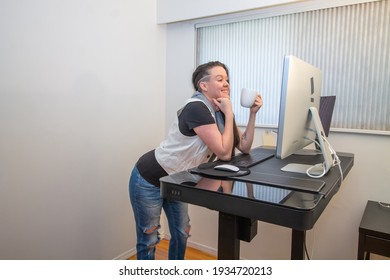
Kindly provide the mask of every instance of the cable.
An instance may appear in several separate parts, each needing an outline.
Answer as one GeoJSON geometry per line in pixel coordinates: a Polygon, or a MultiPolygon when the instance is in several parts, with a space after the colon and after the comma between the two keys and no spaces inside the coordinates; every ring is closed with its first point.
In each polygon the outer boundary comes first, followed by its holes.
{"type": "MultiPolygon", "coordinates": [[[[326,168],[325,167],[325,162],[317,164],[316,164],[310,167],[306,170],[306,173],[309,177],[314,178],[320,178],[324,176],[327,172],[326,168]],[[323,170],[321,174],[317,174],[309,173],[313,170],[311,169],[317,168],[317,170],[319,166],[322,170],[323,170]]],[[[341,161],[337,155],[336,151],[333,148],[329,142],[325,137],[321,135],[322,140],[326,142],[332,156],[333,161],[332,162],[331,168],[335,166],[338,166],[340,172],[341,180],[342,181],[344,180],[341,165],[341,161]]],[[[321,145],[315,140],[311,140],[314,142],[319,146],[321,147],[321,145]]],[[[324,153],[322,150],[322,154],[324,153]]]]}
{"type": "MultiPolygon", "coordinates": [[[[306,173],[309,177],[314,178],[319,178],[323,177],[326,173],[325,167],[324,163],[319,163],[309,167],[306,171],[306,173]],[[321,174],[318,174],[320,175],[310,173],[310,172],[313,168],[317,168],[319,167],[323,170],[321,174]]],[[[312,141],[320,147],[321,145],[314,139],[309,139],[312,141]]]]}
{"type": "Polygon", "coordinates": [[[386,208],[390,208],[390,203],[380,202],[377,203],[382,207],[386,208]]]}
{"type": "Polygon", "coordinates": [[[316,241],[316,237],[315,228],[313,228],[313,233],[312,235],[313,237],[311,253],[311,258],[308,252],[307,245],[307,237],[308,239],[307,231],[306,231],[304,239],[304,250],[307,260],[311,260],[313,258],[314,254],[314,250],[316,245],[315,246],[316,241]]]}
{"type": "Polygon", "coordinates": [[[306,235],[305,237],[304,244],[304,248],[307,259],[310,260],[310,257],[308,253],[306,242],[306,235]]]}
{"type": "Polygon", "coordinates": [[[343,173],[341,166],[341,161],[338,156],[336,152],[333,148],[329,142],[326,138],[322,136],[323,140],[327,143],[331,152],[333,159],[333,163],[332,167],[337,166],[338,166],[340,173],[341,179],[341,183],[344,180],[343,173]]]}
{"type": "Polygon", "coordinates": [[[316,164],[310,167],[306,170],[306,173],[309,177],[314,178],[319,178],[323,177],[326,173],[326,171],[325,167],[323,163],[318,163],[320,164],[316,164]],[[322,171],[323,170],[321,174],[317,175],[309,172],[314,168],[319,168],[317,167],[321,167],[322,171]]]}

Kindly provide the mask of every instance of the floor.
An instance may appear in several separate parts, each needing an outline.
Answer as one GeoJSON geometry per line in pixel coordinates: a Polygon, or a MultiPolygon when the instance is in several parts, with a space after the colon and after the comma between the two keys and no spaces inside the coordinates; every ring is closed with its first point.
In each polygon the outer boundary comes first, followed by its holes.
{"type": "MultiPolygon", "coordinates": [[[[185,256],[185,260],[216,260],[216,256],[215,256],[190,247],[187,247],[187,248],[185,256]]],[[[169,240],[163,239],[158,245],[156,251],[156,255],[155,253],[156,260],[167,260],[168,258],[168,254],[169,240]]],[[[136,260],[136,255],[135,255],[131,257],[130,256],[129,260],[136,260]]]]}

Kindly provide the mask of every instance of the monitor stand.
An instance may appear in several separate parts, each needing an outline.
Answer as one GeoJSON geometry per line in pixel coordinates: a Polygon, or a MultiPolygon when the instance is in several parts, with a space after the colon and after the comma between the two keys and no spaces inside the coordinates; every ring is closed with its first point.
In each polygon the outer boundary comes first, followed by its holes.
{"type": "Polygon", "coordinates": [[[308,149],[304,148],[306,149],[302,149],[294,153],[294,155],[300,155],[305,156],[309,155],[313,156],[314,155],[319,155],[323,153],[321,152],[320,148],[318,149],[308,149]]]}
{"type": "MultiPolygon", "coordinates": [[[[322,154],[324,160],[322,164],[316,164],[314,168],[313,165],[309,165],[293,163],[288,164],[280,169],[283,171],[298,173],[306,173],[309,168],[311,167],[310,174],[314,176],[318,176],[322,174],[325,175],[333,165],[333,158],[331,150],[328,143],[323,139],[326,137],[323,128],[319,115],[318,110],[314,107],[310,107],[309,111],[312,117],[312,121],[314,122],[316,134],[317,135],[316,139],[319,144],[320,150],[319,154],[322,154]]],[[[315,151],[311,150],[312,154],[315,151]]],[[[302,151],[301,149],[298,153],[302,151]]]]}
{"type": "Polygon", "coordinates": [[[296,173],[306,174],[308,169],[311,168],[310,173],[311,174],[317,176],[321,175],[324,172],[323,165],[319,165],[314,168],[313,165],[302,164],[296,163],[290,163],[281,168],[282,171],[296,173]]]}

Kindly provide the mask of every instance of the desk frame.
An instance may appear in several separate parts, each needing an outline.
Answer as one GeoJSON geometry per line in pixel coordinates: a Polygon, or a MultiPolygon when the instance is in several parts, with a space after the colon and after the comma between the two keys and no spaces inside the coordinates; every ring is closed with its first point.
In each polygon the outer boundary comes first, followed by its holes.
{"type": "MultiPolygon", "coordinates": [[[[250,240],[244,239],[240,234],[240,230],[248,231],[248,228],[252,228],[255,224],[257,230],[257,221],[250,225],[242,223],[244,218],[233,215],[227,213],[219,212],[218,239],[218,260],[224,260],[239,259],[240,253],[240,240],[248,242],[254,237],[254,235],[251,236],[250,240]]],[[[302,230],[298,230],[292,229],[291,256],[291,260],[301,260],[305,258],[304,251],[306,231],[302,230]]]]}

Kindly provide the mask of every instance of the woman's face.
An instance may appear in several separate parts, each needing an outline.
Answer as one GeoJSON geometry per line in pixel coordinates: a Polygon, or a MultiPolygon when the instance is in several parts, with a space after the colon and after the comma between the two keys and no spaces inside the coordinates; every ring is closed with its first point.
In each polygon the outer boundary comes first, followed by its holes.
{"type": "Polygon", "coordinates": [[[210,99],[216,99],[221,97],[225,97],[225,98],[229,97],[230,93],[230,87],[228,77],[226,72],[224,68],[219,66],[214,67],[209,70],[210,77],[208,81],[204,82],[203,87],[203,93],[207,95],[210,99]]]}

